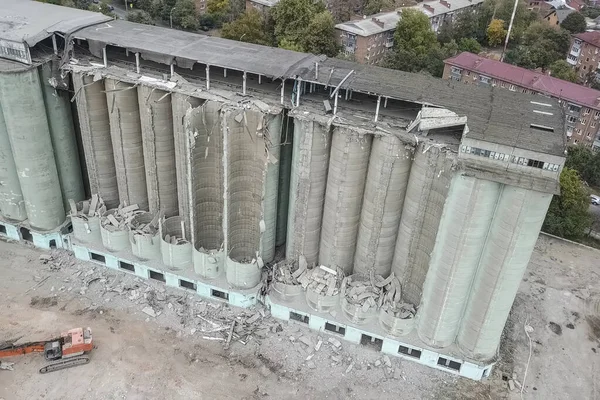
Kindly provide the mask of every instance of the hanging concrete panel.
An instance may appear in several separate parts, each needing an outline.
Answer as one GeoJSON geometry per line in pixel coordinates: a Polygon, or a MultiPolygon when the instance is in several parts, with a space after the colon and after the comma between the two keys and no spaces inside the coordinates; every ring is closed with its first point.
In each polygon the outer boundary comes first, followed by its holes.
{"type": "Polygon", "coordinates": [[[318,258],[323,209],[327,179],[331,141],[331,134],[330,127],[311,120],[294,117],[294,134],[289,196],[289,212],[287,228],[286,256],[290,259],[298,259],[299,255],[304,255],[309,264],[316,263],[318,258]]]}
{"type": "Polygon", "coordinates": [[[452,174],[453,156],[438,148],[429,145],[421,144],[415,150],[414,160],[411,167],[407,191],[405,197],[394,255],[392,270],[401,281],[404,301],[417,305],[420,303],[423,284],[426,276],[438,229],[452,174]]]}
{"type": "Polygon", "coordinates": [[[99,194],[108,208],[116,208],[119,204],[119,197],[111,136],[107,102],[104,81],[100,79],[96,80],[91,76],[73,72],[73,83],[75,88],[77,108],[90,188],[92,194],[99,194]]]}
{"type": "Polygon", "coordinates": [[[12,152],[7,129],[4,120],[2,109],[0,107],[0,215],[8,220],[17,221],[24,221],[27,217],[23,195],[21,189],[16,167],[12,152]]]}
{"type": "Polygon", "coordinates": [[[493,217],[500,193],[500,184],[457,174],[453,179],[442,217],[423,290],[423,295],[417,315],[417,331],[419,336],[427,345],[440,348],[448,346],[453,343],[457,333],[464,308],[480,258],[482,249],[493,217]]]}
{"type": "Polygon", "coordinates": [[[0,101],[2,105],[2,109],[23,196],[29,224],[34,229],[43,231],[55,229],[65,221],[65,212],[52,145],[39,76],[37,68],[6,71],[0,72],[0,101]]]}
{"type": "Polygon", "coordinates": [[[133,85],[112,79],[105,79],[107,101],[109,113],[110,129],[116,170],[119,195],[120,202],[130,205],[137,204],[141,210],[148,210],[148,197],[142,140],[142,135],[137,90],[133,85]]]}
{"type": "Polygon", "coordinates": [[[68,200],[72,198],[76,203],[82,201],[85,196],[83,181],[78,149],[76,140],[70,101],[68,92],[55,89],[51,84],[55,79],[53,74],[59,74],[56,63],[48,62],[39,66],[43,95],[57,168],[62,196],[65,210],[69,209],[68,200]]]}
{"type": "Polygon", "coordinates": [[[407,188],[412,158],[412,151],[395,136],[382,136],[374,138],[370,157],[360,221],[354,264],[354,273],[362,273],[368,275],[372,271],[379,275],[386,277],[390,274],[405,193],[407,188]]]}
{"type": "Polygon", "coordinates": [[[496,356],[502,333],[511,308],[532,253],[552,197],[550,194],[508,186],[504,186],[467,303],[457,339],[458,346],[467,357],[478,360],[490,360],[496,356]]]}
{"type": "Polygon", "coordinates": [[[293,139],[293,118],[286,115],[283,119],[283,125],[281,135],[281,144],[279,168],[278,200],[277,211],[276,246],[280,246],[285,244],[287,235],[287,225],[289,205],[290,177],[292,165],[293,139]]]}
{"type": "Polygon", "coordinates": [[[265,189],[263,207],[263,219],[265,228],[261,239],[262,257],[264,262],[269,262],[273,260],[275,254],[276,238],[277,217],[278,195],[280,160],[280,145],[283,114],[267,116],[267,127],[264,138],[266,142],[268,161],[265,183],[265,189]]]}
{"type": "Polygon", "coordinates": [[[137,90],[140,109],[140,119],[142,130],[143,151],[149,207],[151,213],[163,212],[166,217],[178,215],[178,199],[175,154],[175,147],[173,131],[171,96],[168,92],[143,86],[139,86],[137,90]]]}
{"type": "Polygon", "coordinates": [[[331,267],[339,267],[348,275],[352,273],[362,203],[368,167],[372,135],[360,135],[347,127],[334,127],[328,173],[326,194],[319,251],[319,263],[331,267]]]}

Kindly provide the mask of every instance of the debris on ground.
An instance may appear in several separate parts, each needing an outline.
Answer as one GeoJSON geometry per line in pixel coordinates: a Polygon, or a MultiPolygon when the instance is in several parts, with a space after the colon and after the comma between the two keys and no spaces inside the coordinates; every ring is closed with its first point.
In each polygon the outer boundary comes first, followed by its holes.
{"type": "Polygon", "coordinates": [[[99,217],[103,215],[106,211],[106,207],[103,200],[98,194],[94,194],[90,200],[86,200],[81,203],[82,207],[81,209],[78,209],[77,205],[73,199],[69,199],[70,212],[69,216],[73,217],[77,217],[86,220],[90,217],[99,217]]]}
{"type": "Polygon", "coordinates": [[[334,269],[321,265],[321,266],[306,270],[299,276],[298,280],[304,289],[312,291],[319,295],[328,296],[334,296],[340,293],[344,276],[343,271],[339,268],[334,269]]]}
{"type": "Polygon", "coordinates": [[[3,370],[14,371],[14,366],[13,368],[14,362],[10,362],[0,361],[0,370],[3,370]]]}
{"type": "Polygon", "coordinates": [[[273,268],[273,278],[274,282],[278,282],[287,285],[300,285],[299,279],[308,268],[308,265],[306,259],[303,255],[300,255],[298,262],[294,261],[283,261],[274,265],[273,268]]]}

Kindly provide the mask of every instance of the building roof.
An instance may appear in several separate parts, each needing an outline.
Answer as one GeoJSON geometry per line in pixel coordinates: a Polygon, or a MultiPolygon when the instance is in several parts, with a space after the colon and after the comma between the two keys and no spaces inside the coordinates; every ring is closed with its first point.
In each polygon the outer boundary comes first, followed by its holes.
{"type": "Polygon", "coordinates": [[[600,47],[600,31],[589,31],[581,33],[580,33],[573,35],[574,37],[590,44],[597,47],[600,47]]]}
{"type": "Polygon", "coordinates": [[[338,29],[346,31],[361,36],[369,36],[395,29],[400,19],[400,12],[397,11],[382,13],[366,16],[362,19],[350,21],[338,24],[334,27],[338,29]]]}
{"type": "Polygon", "coordinates": [[[568,8],[565,8],[561,9],[555,10],[559,24],[563,22],[568,15],[574,12],[575,12],[575,10],[568,8]]]}
{"type": "Polygon", "coordinates": [[[483,3],[484,0],[433,0],[431,1],[425,1],[415,6],[411,7],[419,10],[425,14],[430,18],[448,13],[455,12],[461,9],[477,5],[483,3]]]}
{"type": "Polygon", "coordinates": [[[73,8],[61,7],[29,0],[1,0],[0,5],[0,35],[2,39],[25,44],[31,47],[56,32],[67,34],[80,28],[113,19],[102,14],[73,8]]]}
{"type": "Polygon", "coordinates": [[[471,53],[464,52],[456,56],[445,60],[445,63],[479,73],[479,74],[514,84],[518,86],[526,88],[530,90],[597,110],[600,110],[600,91],[530,70],[502,62],[481,57],[471,53]]]}

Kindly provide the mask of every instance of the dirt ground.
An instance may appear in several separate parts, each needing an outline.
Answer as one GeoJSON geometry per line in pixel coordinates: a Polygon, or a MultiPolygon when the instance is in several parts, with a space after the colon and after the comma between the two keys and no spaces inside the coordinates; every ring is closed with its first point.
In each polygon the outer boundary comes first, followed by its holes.
{"type": "Polygon", "coordinates": [[[246,310],[231,309],[224,304],[206,301],[194,295],[99,266],[79,262],[64,252],[54,251],[52,261],[40,260],[40,255],[48,254],[20,244],[0,242],[0,342],[17,339],[21,342],[53,337],[61,330],[81,326],[92,326],[96,346],[87,365],[43,375],[36,372],[45,364],[42,355],[36,354],[5,360],[14,362],[14,371],[0,370],[0,399],[212,399],[520,399],[518,386],[511,391],[505,378],[515,376],[517,383],[522,382],[529,355],[530,346],[524,327],[531,326],[532,351],[523,394],[525,399],[597,399],[598,361],[600,325],[593,315],[600,310],[600,285],[596,268],[599,252],[541,236],[513,308],[501,349],[501,360],[491,377],[482,382],[475,382],[396,358],[387,359],[377,352],[343,342],[339,348],[327,341],[328,335],[319,335],[294,323],[289,324],[273,319],[264,309],[246,310]],[[225,338],[234,319],[236,323],[236,332],[229,348],[225,349],[225,338]],[[314,349],[320,339],[323,343],[318,350],[314,349]],[[143,309],[157,316],[148,316],[143,309]]]}

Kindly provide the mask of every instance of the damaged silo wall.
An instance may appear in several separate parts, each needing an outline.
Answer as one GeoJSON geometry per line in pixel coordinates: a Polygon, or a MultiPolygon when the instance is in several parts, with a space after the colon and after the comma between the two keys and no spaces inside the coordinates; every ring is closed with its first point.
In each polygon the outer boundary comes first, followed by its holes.
{"type": "Polygon", "coordinates": [[[137,90],[133,85],[112,79],[106,79],[105,82],[110,124],[110,130],[117,176],[118,189],[120,202],[130,205],[137,204],[141,210],[148,210],[148,198],[142,140],[142,135],[137,90]]]}
{"type": "Polygon", "coordinates": [[[6,127],[10,141],[21,189],[30,226],[34,229],[43,231],[55,229],[65,221],[65,213],[52,144],[43,97],[39,74],[37,68],[27,68],[0,72],[0,98],[6,127]]]}
{"type": "Polygon", "coordinates": [[[119,196],[110,127],[107,102],[104,83],[102,79],[79,73],[72,74],[82,141],[83,145],[91,193],[100,195],[109,209],[119,206],[119,196]]]}
{"type": "Polygon", "coordinates": [[[508,186],[503,186],[498,205],[483,252],[466,307],[457,339],[458,347],[467,357],[478,360],[487,361],[495,357],[504,327],[524,273],[528,264],[552,197],[550,194],[508,186]]]}
{"type": "Polygon", "coordinates": [[[403,297],[404,301],[418,305],[421,298],[423,284],[425,280],[439,225],[453,172],[452,167],[456,157],[442,149],[424,144],[420,144],[415,150],[414,160],[411,167],[407,191],[405,196],[392,266],[392,270],[401,280],[403,297]]]}
{"type": "Polygon", "coordinates": [[[289,206],[290,177],[292,165],[293,139],[293,118],[287,115],[283,119],[283,123],[280,142],[281,142],[279,169],[278,199],[277,212],[276,247],[285,244],[287,235],[287,225],[289,206]]]}
{"type": "Polygon", "coordinates": [[[331,267],[340,267],[347,275],[352,273],[362,203],[368,167],[372,135],[359,134],[350,128],[334,126],[330,158],[319,251],[319,263],[331,267]]]}
{"type": "Polygon", "coordinates": [[[296,259],[303,254],[309,264],[317,262],[318,258],[322,219],[331,144],[331,133],[330,126],[306,119],[294,117],[294,126],[293,150],[290,181],[288,222],[287,227],[286,256],[291,259],[296,259]]]}
{"type": "Polygon", "coordinates": [[[138,86],[138,101],[140,109],[140,119],[142,131],[143,151],[149,207],[150,212],[155,214],[162,210],[166,218],[178,215],[178,199],[174,141],[171,96],[168,92],[143,86],[138,86]]]}
{"type": "Polygon", "coordinates": [[[353,272],[368,274],[372,271],[385,277],[390,274],[405,193],[407,188],[410,169],[412,161],[412,151],[395,136],[380,136],[374,138],[370,157],[360,221],[353,272]]]}
{"type": "Polygon", "coordinates": [[[265,181],[265,189],[263,207],[264,232],[262,235],[262,257],[264,262],[269,262],[273,260],[275,254],[278,198],[280,151],[280,145],[282,125],[282,114],[266,116],[267,124],[264,140],[266,141],[266,147],[268,159],[267,171],[265,181]]]}
{"type": "Polygon", "coordinates": [[[15,163],[10,143],[7,129],[4,120],[2,109],[0,107],[0,215],[8,220],[19,221],[24,221],[27,217],[25,206],[15,163]]]}
{"type": "Polygon", "coordinates": [[[69,96],[68,92],[56,89],[50,84],[56,80],[54,74],[59,74],[55,61],[40,65],[40,73],[43,95],[48,121],[64,205],[66,210],[69,208],[68,201],[72,198],[76,203],[84,199],[85,195],[78,149],[75,134],[69,96]]]}
{"type": "Polygon", "coordinates": [[[441,220],[426,280],[424,285],[421,303],[418,313],[417,331],[420,338],[427,344],[434,347],[446,347],[453,343],[457,333],[464,308],[480,258],[482,249],[491,223],[498,200],[501,185],[498,183],[460,175],[456,175],[453,179],[441,220]]]}

